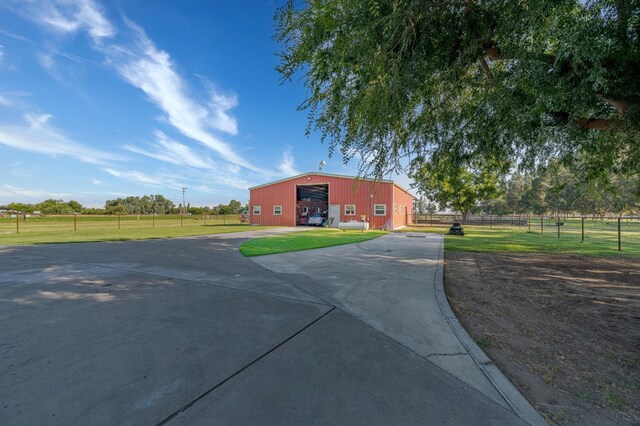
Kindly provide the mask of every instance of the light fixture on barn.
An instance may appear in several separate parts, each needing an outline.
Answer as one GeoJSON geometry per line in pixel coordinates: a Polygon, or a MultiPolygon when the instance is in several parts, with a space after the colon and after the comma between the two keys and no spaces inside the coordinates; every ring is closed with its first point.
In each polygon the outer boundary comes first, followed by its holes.
{"type": "Polygon", "coordinates": [[[326,163],[324,160],[321,160],[319,164],[319,168],[318,172],[322,172],[323,167],[327,164],[326,163]]]}

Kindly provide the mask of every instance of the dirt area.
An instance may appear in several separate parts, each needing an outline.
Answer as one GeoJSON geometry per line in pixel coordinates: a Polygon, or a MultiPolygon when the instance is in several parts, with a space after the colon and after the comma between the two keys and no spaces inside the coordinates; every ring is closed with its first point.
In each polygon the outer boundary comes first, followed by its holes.
{"type": "Polygon", "coordinates": [[[511,254],[446,252],[445,287],[452,308],[469,333],[493,361],[511,380],[550,423],[591,425],[624,424],[640,425],[640,260],[631,260],[538,254],[511,254]]]}

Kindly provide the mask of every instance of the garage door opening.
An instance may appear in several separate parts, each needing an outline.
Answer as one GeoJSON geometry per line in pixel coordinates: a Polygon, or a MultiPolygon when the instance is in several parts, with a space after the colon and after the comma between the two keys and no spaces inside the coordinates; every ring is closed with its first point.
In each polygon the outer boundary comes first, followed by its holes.
{"type": "Polygon", "coordinates": [[[296,225],[320,225],[327,218],[328,210],[328,184],[320,185],[298,185],[296,189],[296,225]]]}

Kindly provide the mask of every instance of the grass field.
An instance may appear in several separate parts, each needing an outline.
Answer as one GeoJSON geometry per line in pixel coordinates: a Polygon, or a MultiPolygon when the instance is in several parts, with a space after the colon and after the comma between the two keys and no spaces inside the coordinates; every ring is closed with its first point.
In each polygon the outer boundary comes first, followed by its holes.
{"type": "MultiPolygon", "coordinates": [[[[621,251],[618,250],[617,220],[585,220],[585,241],[581,242],[581,219],[570,219],[565,221],[565,225],[560,227],[560,238],[558,238],[557,227],[545,221],[544,233],[541,234],[539,221],[531,222],[531,232],[527,224],[520,227],[514,226],[495,226],[491,229],[487,226],[465,226],[466,237],[445,235],[445,249],[449,251],[492,252],[538,252],[602,256],[619,256],[640,258],[640,221],[621,221],[621,251]]],[[[445,234],[448,230],[448,226],[421,226],[403,228],[403,232],[428,232],[445,234]]]]}
{"type": "Polygon", "coordinates": [[[164,215],[153,218],[148,216],[80,216],[76,218],[74,231],[74,216],[38,217],[24,219],[18,218],[18,232],[16,232],[16,218],[0,218],[0,245],[15,245],[84,242],[115,241],[179,237],[236,232],[261,229],[267,228],[240,224],[238,215],[218,216],[210,216],[205,219],[200,216],[186,216],[181,220],[179,216],[171,215],[164,215]]]}
{"type": "Polygon", "coordinates": [[[316,230],[279,235],[253,239],[242,244],[239,251],[244,255],[249,257],[288,252],[313,249],[348,244],[360,242],[372,239],[387,233],[383,231],[370,231],[366,232],[356,231],[342,231],[334,229],[321,228],[316,230]]]}

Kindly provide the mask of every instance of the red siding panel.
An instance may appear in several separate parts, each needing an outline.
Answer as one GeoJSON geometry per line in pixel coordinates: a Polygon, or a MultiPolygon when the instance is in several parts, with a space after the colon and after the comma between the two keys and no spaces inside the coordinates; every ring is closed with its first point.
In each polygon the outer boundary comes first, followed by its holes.
{"type": "Polygon", "coordinates": [[[298,185],[321,184],[327,184],[329,189],[329,205],[340,204],[340,220],[361,220],[361,215],[365,215],[369,220],[371,228],[383,228],[392,229],[406,224],[408,214],[394,214],[394,197],[409,209],[407,213],[412,209],[413,197],[390,182],[379,182],[360,180],[354,178],[317,174],[308,174],[297,178],[262,186],[250,190],[250,211],[252,224],[261,225],[295,226],[296,218],[296,189],[298,185]],[[386,204],[386,216],[374,216],[374,204],[386,204]],[[344,216],[344,204],[354,204],[356,209],[355,216],[344,216]],[[282,205],[282,215],[277,216],[272,213],[274,205],[282,205]],[[261,206],[262,215],[257,216],[252,214],[254,206],[261,206]]]}
{"type": "Polygon", "coordinates": [[[394,215],[393,224],[394,222],[394,229],[406,226],[411,224],[410,221],[413,205],[414,197],[410,194],[406,192],[401,188],[394,184],[393,187],[394,198],[394,202],[397,206],[397,214],[394,215]]]}

